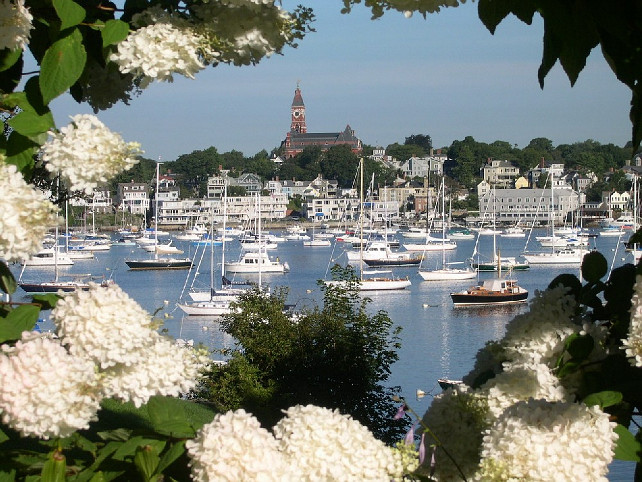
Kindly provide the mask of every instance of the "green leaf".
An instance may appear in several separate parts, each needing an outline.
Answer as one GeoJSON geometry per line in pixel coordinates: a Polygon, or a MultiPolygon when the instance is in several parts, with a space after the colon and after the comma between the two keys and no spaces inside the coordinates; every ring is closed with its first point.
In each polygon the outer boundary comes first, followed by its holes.
{"type": "Polygon", "coordinates": [[[573,359],[575,361],[585,360],[589,356],[595,345],[593,338],[589,335],[585,335],[573,334],[568,337],[566,341],[566,349],[573,359]]]}
{"type": "Polygon", "coordinates": [[[134,457],[139,447],[150,446],[156,450],[156,453],[160,453],[165,447],[165,442],[157,439],[147,438],[140,436],[136,436],[123,443],[113,455],[114,460],[126,460],[127,458],[134,457]]]}
{"type": "Polygon", "coordinates": [[[134,458],[134,462],[140,473],[144,476],[144,480],[149,481],[155,473],[160,461],[160,458],[154,447],[150,445],[146,445],[137,448],[134,458]]]}
{"type": "Polygon", "coordinates": [[[54,127],[53,116],[49,113],[43,116],[38,115],[35,111],[23,111],[18,114],[7,122],[11,127],[21,134],[27,137],[37,136],[37,135],[48,132],[50,128],[54,127]]]}
{"type": "Polygon", "coordinates": [[[479,0],[478,13],[479,17],[482,22],[493,35],[498,24],[510,13],[510,6],[511,0],[479,0]]]}
{"type": "Polygon", "coordinates": [[[108,20],[101,32],[102,33],[103,47],[106,47],[113,44],[116,44],[124,40],[127,36],[129,32],[129,26],[127,23],[120,20],[108,20]]]}
{"type": "Polygon", "coordinates": [[[147,404],[147,408],[154,430],[160,434],[178,437],[191,437],[195,436],[195,431],[185,411],[183,404],[184,402],[178,399],[167,397],[156,396],[151,398],[147,404]]]}
{"type": "Polygon", "coordinates": [[[61,19],[62,23],[60,27],[60,30],[75,26],[82,22],[86,16],[86,12],[84,8],[72,0],[53,0],[53,5],[59,18],[61,19]]]}
{"type": "Polygon", "coordinates": [[[619,424],[618,424],[614,431],[618,434],[614,455],[616,459],[628,461],[640,462],[640,454],[642,451],[642,447],[631,432],[625,427],[619,424]]]}
{"type": "Polygon", "coordinates": [[[49,455],[48,459],[43,466],[41,474],[41,482],[64,482],[66,479],[65,475],[66,471],[66,461],[64,455],[58,451],[54,451],[49,455]]]}
{"type": "Polygon", "coordinates": [[[17,287],[16,281],[13,275],[7,265],[4,261],[0,261],[0,287],[5,293],[12,294],[16,291],[17,287]]]}
{"type": "Polygon", "coordinates": [[[560,284],[566,287],[570,288],[570,293],[577,299],[579,295],[582,288],[582,284],[576,276],[571,274],[562,274],[555,277],[549,284],[547,289],[557,288],[560,284]]]}
{"type": "Polygon", "coordinates": [[[15,49],[11,50],[5,49],[0,52],[0,73],[7,70],[16,64],[16,62],[21,58],[23,50],[19,49],[15,49]]]}
{"type": "Polygon", "coordinates": [[[0,482],[14,482],[16,479],[16,473],[15,469],[12,469],[12,470],[8,472],[3,470],[0,470],[0,482]]]}
{"type": "Polygon", "coordinates": [[[591,251],[585,255],[582,261],[581,268],[582,275],[588,282],[593,283],[598,281],[608,273],[608,263],[605,257],[598,251],[591,251]]]}
{"type": "Polygon", "coordinates": [[[40,307],[33,305],[22,305],[10,311],[6,317],[2,320],[0,320],[0,343],[3,343],[7,341],[20,339],[21,335],[23,331],[31,331],[35,327],[40,311],[40,307]]]}
{"type": "Polygon", "coordinates": [[[82,35],[78,29],[74,28],[71,32],[55,42],[46,51],[42,61],[39,82],[43,97],[43,102],[46,104],[66,91],[79,79],[82,73],[87,59],[87,55],[82,42],[82,35]]]}
{"type": "Polygon", "coordinates": [[[603,391],[601,392],[593,393],[589,395],[583,399],[583,403],[589,406],[598,405],[601,409],[615,405],[616,405],[622,401],[623,397],[622,393],[613,391],[603,391]]]}
{"type": "Polygon", "coordinates": [[[16,165],[19,171],[24,175],[30,177],[35,164],[34,157],[33,157],[39,149],[39,147],[35,142],[15,131],[12,131],[8,139],[6,149],[6,157],[5,162],[16,165]]]}
{"type": "MultiPolygon", "coordinates": [[[[11,54],[6,56],[3,55],[0,61],[0,71],[3,73],[0,76],[0,91],[7,93],[13,92],[14,90],[19,84],[22,79],[22,74],[24,62],[24,57],[21,55],[14,59],[11,54]]],[[[21,54],[21,50],[17,51],[21,54]]]]}
{"type": "Polygon", "coordinates": [[[8,440],[10,440],[10,438],[4,431],[0,430],[0,443],[2,443],[8,440]]]}
{"type": "Polygon", "coordinates": [[[164,470],[185,453],[185,442],[181,440],[171,446],[169,450],[164,454],[160,461],[156,470],[158,474],[162,474],[164,470]]]}
{"type": "Polygon", "coordinates": [[[37,294],[32,297],[33,302],[38,304],[41,306],[41,310],[49,310],[53,309],[61,298],[60,296],[54,293],[50,293],[46,294],[37,294]]]}

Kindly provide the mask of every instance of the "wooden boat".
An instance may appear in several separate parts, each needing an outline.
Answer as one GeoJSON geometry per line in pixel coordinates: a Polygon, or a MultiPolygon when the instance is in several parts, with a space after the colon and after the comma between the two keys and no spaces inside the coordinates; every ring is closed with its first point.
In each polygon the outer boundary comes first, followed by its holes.
{"type": "Polygon", "coordinates": [[[489,280],[485,280],[483,284],[475,286],[463,291],[449,294],[455,306],[497,305],[526,302],[528,297],[528,291],[518,285],[516,280],[497,278],[489,280]]]}

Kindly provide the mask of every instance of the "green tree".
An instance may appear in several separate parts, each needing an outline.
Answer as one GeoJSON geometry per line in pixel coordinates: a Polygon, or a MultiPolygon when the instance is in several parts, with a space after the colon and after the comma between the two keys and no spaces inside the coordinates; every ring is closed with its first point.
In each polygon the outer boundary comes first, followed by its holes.
{"type": "Polygon", "coordinates": [[[357,155],[352,152],[351,148],[347,145],[337,145],[328,149],[323,155],[320,162],[320,171],[326,179],[337,180],[340,187],[347,188],[352,186],[359,163],[357,155]]]}
{"type": "Polygon", "coordinates": [[[457,157],[453,158],[455,162],[455,165],[452,170],[453,177],[460,183],[469,189],[474,187],[477,183],[479,179],[479,170],[481,166],[481,162],[475,157],[471,148],[467,146],[463,146],[462,148],[457,150],[457,157]]]}
{"type": "Polygon", "coordinates": [[[214,370],[201,394],[222,411],[242,407],[258,416],[264,426],[271,426],[282,417],[282,409],[297,404],[312,404],[332,408],[351,415],[369,428],[379,438],[388,442],[399,440],[407,428],[404,421],[393,420],[396,409],[392,396],[399,392],[399,387],[386,387],[391,365],[399,358],[396,351],[399,347],[399,327],[395,327],[386,313],[381,311],[371,315],[366,311],[370,300],[360,298],[351,269],[336,267],[332,270],[338,277],[350,280],[346,288],[319,283],[324,293],[323,308],[315,308],[293,315],[284,311],[286,292],[279,289],[271,294],[254,291],[242,296],[238,311],[226,316],[221,323],[221,328],[239,342],[230,363],[214,370]]]}
{"type": "Polygon", "coordinates": [[[394,143],[387,146],[386,149],[386,154],[391,156],[401,162],[403,162],[414,156],[415,157],[425,157],[426,153],[423,147],[418,145],[411,145],[394,143]]]}
{"type": "Polygon", "coordinates": [[[180,175],[182,181],[190,190],[191,195],[201,197],[206,194],[207,184],[207,178],[219,172],[219,166],[221,162],[221,158],[216,148],[212,146],[205,150],[196,150],[189,154],[185,154],[178,157],[177,160],[167,165],[174,172],[180,175]]]}
{"type": "Polygon", "coordinates": [[[421,146],[424,150],[424,152],[429,153],[432,148],[432,140],[430,136],[422,134],[418,134],[416,135],[414,134],[405,138],[404,145],[408,145],[421,146]]]}

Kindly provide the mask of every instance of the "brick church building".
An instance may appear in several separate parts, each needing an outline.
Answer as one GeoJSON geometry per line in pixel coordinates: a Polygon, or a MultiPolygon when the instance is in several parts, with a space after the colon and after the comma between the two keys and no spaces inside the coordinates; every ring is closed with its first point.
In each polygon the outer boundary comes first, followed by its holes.
{"type": "Polygon", "coordinates": [[[291,107],[291,122],[290,131],[286,134],[286,138],[282,143],[284,159],[293,157],[304,150],[304,148],[312,146],[320,146],[322,150],[326,150],[333,146],[345,144],[349,145],[352,151],[357,154],[361,153],[362,149],[361,141],[356,137],[354,132],[348,124],[343,132],[321,133],[308,133],[305,116],[305,107],[299,86],[297,85],[291,107]]]}

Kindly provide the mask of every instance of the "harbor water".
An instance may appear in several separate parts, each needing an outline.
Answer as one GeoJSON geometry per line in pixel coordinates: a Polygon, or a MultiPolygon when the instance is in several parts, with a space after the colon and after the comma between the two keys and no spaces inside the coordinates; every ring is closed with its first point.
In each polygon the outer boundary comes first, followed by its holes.
{"type": "MultiPolygon", "coordinates": [[[[422,280],[415,267],[394,268],[394,275],[411,278],[412,285],[405,290],[367,293],[372,311],[385,310],[396,325],[403,327],[398,362],[393,365],[390,384],[401,387],[403,396],[416,412],[422,413],[429,407],[433,395],[439,393],[438,378],[460,379],[472,368],[477,351],[488,341],[500,338],[508,321],[528,309],[528,304],[478,307],[453,307],[449,293],[467,288],[477,280],[435,282],[422,280]],[[425,397],[417,397],[417,389],[427,392],[425,397]]],[[[93,260],[77,260],[73,266],[59,269],[61,274],[89,273],[113,278],[118,285],[150,312],[163,308],[163,312],[169,314],[164,327],[169,335],[177,338],[190,339],[214,349],[231,348],[235,341],[220,331],[216,318],[185,316],[176,306],[183,292],[191,286],[205,288],[210,285],[209,246],[193,282],[194,269],[187,280],[188,270],[162,271],[129,271],[124,261],[127,257],[151,256],[136,246],[113,246],[109,251],[96,253],[93,260]]],[[[329,278],[329,269],[334,263],[347,264],[343,243],[333,241],[330,247],[304,247],[302,241],[285,241],[269,252],[270,256],[288,263],[290,271],[284,274],[262,275],[262,281],[272,288],[283,286],[289,288],[288,303],[300,308],[320,303],[322,294],[316,280],[329,278]]],[[[529,300],[536,290],[545,288],[554,277],[563,273],[579,274],[579,267],[570,265],[533,266],[527,271],[513,273],[513,277],[529,291],[529,300]]],[[[519,256],[526,248],[527,239],[486,236],[480,237],[476,250],[481,258],[491,258],[494,244],[503,256],[519,256]]],[[[598,249],[614,268],[632,260],[632,256],[625,251],[623,244],[628,236],[591,238],[589,249],[598,249]]],[[[457,240],[457,249],[446,252],[446,262],[463,262],[470,258],[476,246],[476,240],[457,240]]],[[[608,478],[613,481],[633,480],[634,464],[615,461],[608,478]]],[[[53,268],[26,267],[23,276],[25,280],[47,280],[53,277],[53,268]]],[[[428,269],[441,267],[442,251],[426,252],[422,267],[428,269]]],[[[188,242],[173,242],[199,263],[203,249],[188,242]]],[[[215,285],[220,288],[222,248],[214,247],[215,285]]],[[[237,240],[226,244],[225,261],[238,259],[241,247],[237,240]]],[[[493,277],[497,273],[479,273],[479,281],[493,277]]],[[[537,251],[534,240],[529,240],[528,251],[537,251]]],[[[243,279],[258,281],[258,275],[243,275],[243,279]]],[[[20,271],[20,265],[13,265],[12,270],[17,277],[20,271]]],[[[26,297],[22,292],[17,298],[26,297]]]]}

